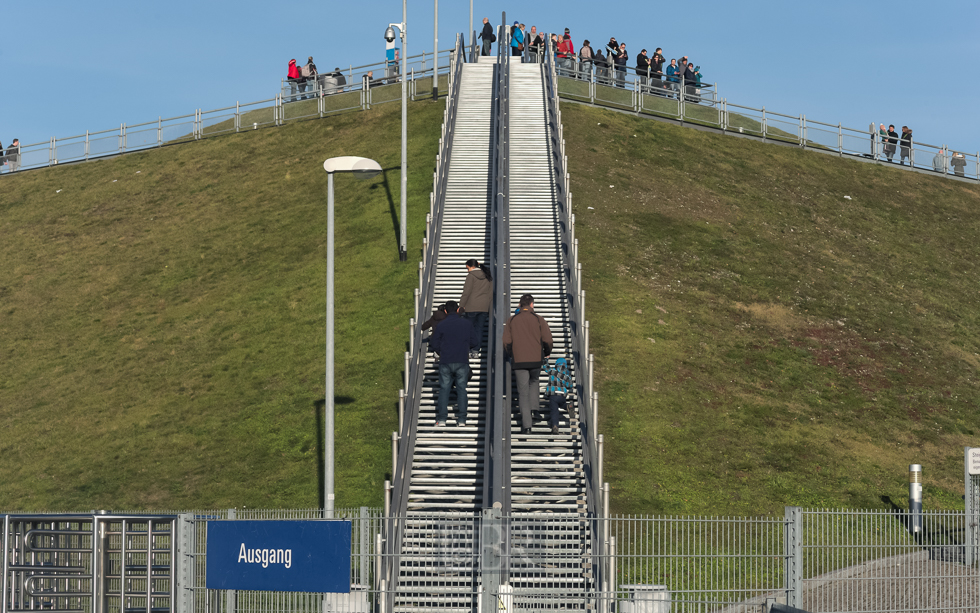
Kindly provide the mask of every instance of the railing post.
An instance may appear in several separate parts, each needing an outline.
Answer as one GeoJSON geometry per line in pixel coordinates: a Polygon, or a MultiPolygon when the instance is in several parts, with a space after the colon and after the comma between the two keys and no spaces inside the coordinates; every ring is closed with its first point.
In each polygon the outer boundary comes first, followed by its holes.
{"type": "Polygon", "coordinates": [[[801,144],[803,148],[806,148],[807,138],[807,130],[806,119],[805,115],[801,115],[802,136],[802,140],[801,144]]]}
{"type": "Polygon", "coordinates": [[[398,432],[392,432],[391,441],[392,445],[391,446],[392,471],[391,475],[393,481],[397,479],[397,468],[398,446],[398,441],[399,439],[398,432]]]}
{"type": "Polygon", "coordinates": [[[588,353],[588,368],[587,377],[588,395],[590,399],[593,396],[594,392],[594,355],[588,353]]]}
{"type": "Polygon", "coordinates": [[[802,599],[802,583],[801,579],[802,569],[802,522],[801,507],[786,506],[785,511],[784,548],[786,592],[787,604],[792,607],[799,607],[802,599]]]}
{"type": "Polygon", "coordinates": [[[120,124],[118,140],[117,146],[117,150],[121,153],[123,150],[123,124],[120,124]]]}
{"type": "Polygon", "coordinates": [[[90,152],[90,143],[89,130],[86,130],[85,139],[84,151],[85,155],[85,159],[88,160],[90,152]]]}
{"type": "Polygon", "coordinates": [[[842,125],[839,121],[838,128],[838,147],[840,156],[844,155],[843,154],[843,140],[842,129],[842,125]]]}
{"type": "Polygon", "coordinates": [[[414,354],[415,331],[416,323],[416,318],[410,318],[409,327],[410,325],[410,350],[409,348],[410,353],[414,354]]]}
{"type": "Polygon", "coordinates": [[[589,88],[590,102],[595,105],[596,91],[596,71],[593,67],[594,62],[590,63],[589,84],[589,88]]]}
{"type": "Polygon", "coordinates": [[[604,449],[604,435],[600,433],[597,435],[598,445],[598,471],[597,469],[598,482],[603,483],[603,471],[604,449]]]}
{"type": "Polygon", "coordinates": [[[680,121],[683,123],[685,114],[685,80],[682,75],[680,79],[679,104],[680,121]]]}
{"type": "Polygon", "coordinates": [[[240,106],[240,102],[236,100],[235,124],[235,129],[236,133],[240,131],[241,123],[240,106]]]}
{"type": "Polygon", "coordinates": [[[404,389],[407,391],[409,388],[409,372],[410,368],[411,354],[406,351],[404,357],[404,389]]]}
{"type": "Polygon", "coordinates": [[[763,140],[765,140],[767,135],[767,126],[766,111],[764,105],[762,108],[762,132],[763,140]]]}
{"type": "Polygon", "coordinates": [[[402,389],[403,390],[399,390],[398,410],[399,428],[399,432],[403,432],[404,422],[404,413],[406,398],[406,391],[402,389]]]}

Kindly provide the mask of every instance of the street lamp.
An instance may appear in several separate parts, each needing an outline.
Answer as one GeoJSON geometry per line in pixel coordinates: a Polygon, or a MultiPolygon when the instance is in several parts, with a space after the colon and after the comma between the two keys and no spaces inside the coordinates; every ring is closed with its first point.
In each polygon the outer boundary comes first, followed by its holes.
{"type": "Polygon", "coordinates": [[[328,174],[328,196],[326,294],[326,363],[325,388],[324,451],[324,514],[326,518],[332,518],[334,509],[334,372],[334,207],[334,173],[350,173],[361,179],[369,179],[383,171],[377,162],[366,158],[351,156],[344,156],[326,159],[322,166],[328,174]]]}
{"type": "Polygon", "coordinates": [[[402,47],[401,52],[402,70],[401,68],[402,90],[401,178],[400,185],[400,227],[399,256],[401,261],[407,261],[407,112],[407,101],[408,97],[407,82],[407,34],[406,30],[407,20],[407,0],[403,0],[403,19],[401,23],[390,23],[385,32],[385,40],[390,43],[394,41],[395,35],[394,28],[399,29],[402,47]]]}

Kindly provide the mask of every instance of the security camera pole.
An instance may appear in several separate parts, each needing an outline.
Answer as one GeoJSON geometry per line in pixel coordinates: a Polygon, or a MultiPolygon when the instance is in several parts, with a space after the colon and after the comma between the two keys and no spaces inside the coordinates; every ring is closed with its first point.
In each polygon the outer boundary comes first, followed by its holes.
{"type": "Polygon", "coordinates": [[[408,97],[407,88],[407,35],[406,31],[407,17],[407,0],[403,0],[403,21],[399,23],[390,23],[385,34],[385,38],[388,42],[394,39],[394,28],[399,28],[402,48],[401,53],[402,114],[401,155],[400,212],[400,234],[399,255],[400,261],[407,261],[407,101],[408,97]]]}

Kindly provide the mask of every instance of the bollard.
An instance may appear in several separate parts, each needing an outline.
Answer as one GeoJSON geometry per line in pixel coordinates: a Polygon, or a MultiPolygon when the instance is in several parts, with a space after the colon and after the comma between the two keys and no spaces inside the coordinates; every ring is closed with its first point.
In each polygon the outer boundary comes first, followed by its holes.
{"type": "Polygon", "coordinates": [[[909,530],[913,535],[918,536],[922,530],[922,466],[918,464],[913,464],[909,466],[909,530]]]}

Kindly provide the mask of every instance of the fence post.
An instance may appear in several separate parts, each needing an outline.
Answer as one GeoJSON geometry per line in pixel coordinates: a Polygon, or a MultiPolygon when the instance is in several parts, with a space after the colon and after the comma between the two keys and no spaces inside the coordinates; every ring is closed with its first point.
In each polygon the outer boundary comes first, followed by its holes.
{"type": "MultiPolygon", "coordinates": [[[[225,596],[225,613],[235,613],[237,606],[237,590],[227,590],[225,596]]],[[[229,508],[227,512],[227,520],[235,520],[237,517],[237,512],[235,508],[229,508]]]]}
{"type": "Polygon", "coordinates": [[[49,141],[49,161],[48,165],[57,164],[56,143],[56,138],[52,137],[49,141]]]}
{"type": "Polygon", "coordinates": [[[683,75],[680,80],[679,101],[679,106],[680,120],[683,124],[685,113],[685,87],[686,87],[683,75]]]}
{"type": "Polygon", "coordinates": [[[802,519],[802,509],[798,507],[786,506],[785,511],[784,551],[785,567],[785,586],[788,606],[799,607],[802,599],[802,519]]]}
{"type": "Polygon", "coordinates": [[[89,156],[90,150],[90,143],[89,130],[86,130],[85,141],[85,148],[84,146],[85,153],[85,158],[87,161],[89,156]]]}
{"type": "Polygon", "coordinates": [[[503,534],[504,527],[502,522],[501,503],[495,502],[493,508],[484,509],[480,519],[481,569],[483,592],[479,610],[486,612],[498,611],[498,604],[497,600],[500,590],[506,562],[506,540],[503,534]]]}
{"type": "Polygon", "coordinates": [[[160,147],[162,146],[162,116],[158,116],[157,140],[157,146],[160,147]]]}
{"type": "Polygon", "coordinates": [[[800,143],[803,148],[807,147],[806,146],[806,124],[805,115],[800,114],[800,143]]]}
{"type": "Polygon", "coordinates": [[[120,124],[118,140],[117,147],[118,151],[121,152],[123,151],[123,140],[122,142],[123,136],[123,124],[120,124]]]}
{"type": "Polygon", "coordinates": [[[240,111],[240,102],[236,101],[235,125],[235,129],[236,133],[240,131],[241,122],[240,111]]]}
{"type": "Polygon", "coordinates": [[[839,155],[842,156],[843,152],[843,142],[842,129],[842,125],[839,121],[838,126],[838,141],[839,155]]]}
{"type": "Polygon", "coordinates": [[[974,506],[975,493],[972,484],[972,477],[970,473],[970,456],[971,448],[967,446],[964,449],[964,473],[965,529],[965,563],[967,567],[972,568],[975,561],[976,551],[976,542],[977,528],[975,520],[977,512],[974,506]]]}

